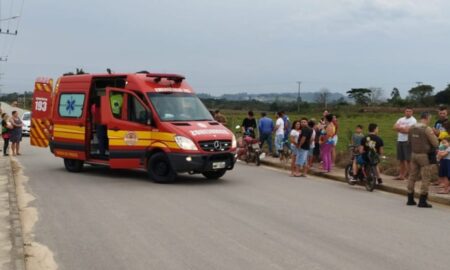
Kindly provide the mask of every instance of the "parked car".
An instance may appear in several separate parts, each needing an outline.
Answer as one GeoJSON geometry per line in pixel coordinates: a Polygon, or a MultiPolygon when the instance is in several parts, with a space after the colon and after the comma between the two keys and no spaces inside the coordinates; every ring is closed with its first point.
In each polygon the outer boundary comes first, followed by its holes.
{"type": "Polygon", "coordinates": [[[22,135],[24,136],[28,136],[30,135],[31,117],[31,112],[26,112],[22,115],[22,119],[21,117],[23,124],[22,131],[22,135]]]}

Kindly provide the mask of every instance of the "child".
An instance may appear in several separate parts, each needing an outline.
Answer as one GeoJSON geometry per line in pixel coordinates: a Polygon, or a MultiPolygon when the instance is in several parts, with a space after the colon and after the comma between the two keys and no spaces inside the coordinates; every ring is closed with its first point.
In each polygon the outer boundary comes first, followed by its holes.
{"type": "Polygon", "coordinates": [[[439,181],[442,185],[441,186],[441,190],[437,192],[439,193],[437,194],[446,194],[450,193],[450,182],[449,184],[450,178],[450,146],[449,141],[450,143],[450,137],[446,137],[441,140],[437,157],[440,163],[439,164],[439,181]]]}
{"type": "Polygon", "coordinates": [[[361,125],[357,125],[355,129],[355,133],[352,136],[351,141],[351,145],[354,146],[359,147],[357,146],[361,145],[361,141],[364,136],[363,131],[363,126],[361,125]]]}
{"type": "MultiPolygon", "coordinates": [[[[354,155],[355,153],[355,157],[353,160],[352,171],[353,169],[353,174],[356,178],[356,176],[358,172],[358,166],[357,161],[359,154],[359,146],[361,145],[361,141],[364,137],[363,130],[363,126],[361,125],[357,125],[355,129],[355,133],[352,135],[351,140],[351,146],[353,146],[354,147],[353,152],[354,155]]],[[[356,179],[352,179],[355,180],[356,182],[356,179]]]]}

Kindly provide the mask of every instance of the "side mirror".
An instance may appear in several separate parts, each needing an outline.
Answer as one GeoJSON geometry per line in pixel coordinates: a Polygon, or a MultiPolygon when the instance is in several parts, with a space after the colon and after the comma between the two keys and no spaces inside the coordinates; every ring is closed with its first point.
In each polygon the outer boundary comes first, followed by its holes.
{"type": "Polygon", "coordinates": [[[152,115],[151,111],[147,111],[146,109],[146,123],[148,126],[152,126],[153,125],[152,120],[152,115]]]}
{"type": "Polygon", "coordinates": [[[152,116],[150,111],[145,110],[140,112],[138,121],[143,124],[150,125],[151,125],[152,116]]]}

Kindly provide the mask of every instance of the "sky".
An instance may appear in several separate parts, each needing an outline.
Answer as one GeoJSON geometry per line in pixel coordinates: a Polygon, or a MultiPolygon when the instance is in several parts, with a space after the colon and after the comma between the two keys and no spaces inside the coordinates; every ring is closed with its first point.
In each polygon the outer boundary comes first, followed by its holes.
{"type": "Polygon", "coordinates": [[[398,87],[403,95],[418,82],[431,84],[440,92],[450,81],[450,63],[449,59],[450,41],[450,1],[438,0],[231,0],[224,1],[206,0],[130,0],[126,1],[88,0],[69,1],[55,0],[1,0],[0,19],[21,15],[18,19],[0,21],[2,29],[18,30],[18,36],[0,35],[0,56],[8,56],[8,62],[0,62],[0,83],[2,92],[31,91],[36,77],[43,76],[56,78],[62,74],[80,68],[90,73],[103,73],[109,67],[115,72],[134,72],[143,70],[184,74],[196,91],[216,95],[242,92],[257,93],[280,92],[296,92],[300,80],[302,91],[314,92],[327,87],[330,91],[344,93],[352,88],[367,87],[382,87],[387,97],[394,86],[398,87]]]}

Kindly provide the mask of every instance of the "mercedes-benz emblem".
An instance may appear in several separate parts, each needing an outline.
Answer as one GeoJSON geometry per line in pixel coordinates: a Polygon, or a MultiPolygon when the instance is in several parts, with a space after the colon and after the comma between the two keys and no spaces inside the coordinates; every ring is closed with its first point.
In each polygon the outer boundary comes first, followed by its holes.
{"type": "Polygon", "coordinates": [[[218,141],[214,141],[214,148],[218,150],[219,148],[220,150],[220,142],[218,141]]]}

